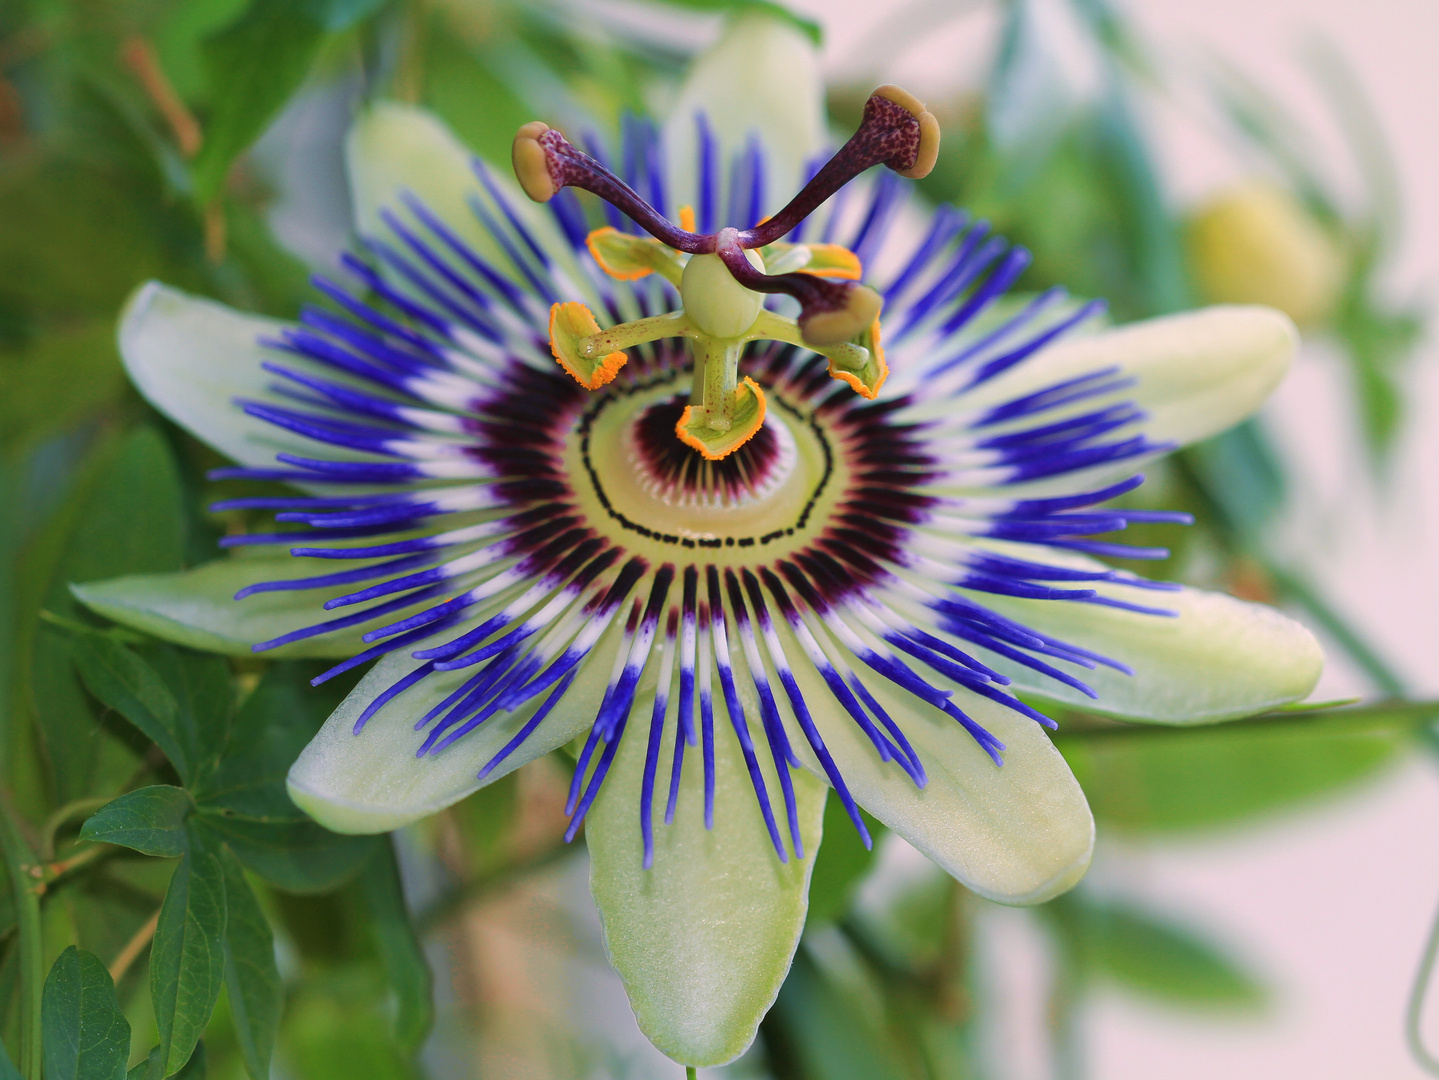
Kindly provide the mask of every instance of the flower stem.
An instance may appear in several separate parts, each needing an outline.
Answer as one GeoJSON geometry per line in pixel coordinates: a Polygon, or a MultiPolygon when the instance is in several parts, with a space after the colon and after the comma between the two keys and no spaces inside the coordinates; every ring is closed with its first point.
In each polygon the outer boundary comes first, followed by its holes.
{"type": "Polygon", "coordinates": [[[693,1066],[686,1066],[686,1080],[696,1080],[697,1076],[697,1069],[693,1066]]]}
{"type": "Polygon", "coordinates": [[[1439,912],[1436,912],[1407,1003],[1405,1021],[1405,1034],[1409,1049],[1416,1062],[1426,1071],[1434,1075],[1439,1075],[1439,1060],[1433,1056],[1425,1045],[1422,1027],[1422,1013],[1439,950],[1439,912]]]}
{"type": "Polygon", "coordinates": [[[19,1068],[26,1080],[41,1080],[41,998],[43,982],[42,936],[39,891],[43,886],[38,880],[39,866],[17,827],[8,807],[0,806],[0,841],[17,917],[21,991],[20,1010],[21,1018],[19,1068]]]}
{"type": "Polygon", "coordinates": [[[160,912],[158,908],[153,915],[143,924],[121,950],[109,966],[109,971],[112,981],[117,985],[134,962],[153,939],[158,926],[160,912]]]}
{"type": "Polygon", "coordinates": [[[71,801],[57,809],[46,819],[41,828],[41,855],[47,863],[53,863],[55,858],[55,838],[60,828],[67,822],[82,815],[88,816],[111,801],[110,796],[98,796],[71,801]]]}

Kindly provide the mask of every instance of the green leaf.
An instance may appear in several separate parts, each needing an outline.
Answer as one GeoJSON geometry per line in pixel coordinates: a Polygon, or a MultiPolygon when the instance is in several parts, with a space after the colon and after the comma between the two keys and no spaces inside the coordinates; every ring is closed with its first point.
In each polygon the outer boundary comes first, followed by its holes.
{"type": "Polygon", "coordinates": [[[348,879],[373,853],[374,837],[350,836],[333,833],[310,821],[258,822],[203,810],[196,816],[195,825],[210,835],[223,839],[244,866],[268,882],[288,891],[306,893],[327,891],[348,879]]]}
{"type": "Polygon", "coordinates": [[[203,786],[206,777],[216,769],[228,739],[234,696],[228,664],[222,658],[161,643],[148,646],[141,650],[141,656],[164,681],[177,705],[177,737],[185,742],[187,755],[191,764],[186,783],[194,787],[203,786]]]}
{"type": "MultiPolygon", "coordinates": [[[[810,925],[842,916],[848,907],[853,890],[872,865],[878,848],[866,849],[840,799],[831,791],[825,806],[822,844],[817,855],[810,885],[808,919],[810,925]]],[[[884,826],[861,809],[861,814],[876,846],[882,837],[884,826]]]]}
{"type": "Polygon", "coordinates": [[[112,980],[104,964],[96,957],[71,945],[57,959],[45,981],[42,1002],[43,1053],[45,1080],[120,1080],[124,1075],[130,1048],[130,1026],[118,1004],[112,980]]]}
{"type": "Polygon", "coordinates": [[[823,1080],[901,1080],[904,1076],[896,1052],[859,996],[827,974],[811,957],[807,946],[800,949],[764,1027],[767,1048],[781,1067],[778,1074],[823,1080]]]}
{"type": "Polygon", "coordinates": [[[194,166],[194,184],[198,202],[208,202],[219,193],[232,161],[254,141],[306,77],[328,33],[344,30],[376,11],[381,0],[253,0],[239,18],[203,41],[201,51],[212,94],[211,110],[204,131],[204,143],[194,166]]]}
{"type": "Polygon", "coordinates": [[[219,194],[232,161],[258,137],[267,124],[304,79],[323,42],[324,28],[306,13],[304,4],[290,0],[254,0],[237,20],[205,40],[201,49],[210,87],[225,90],[215,93],[212,109],[204,130],[204,143],[194,165],[193,179],[197,201],[207,203],[219,194]]]}
{"type": "MultiPolygon", "coordinates": [[[[152,428],[140,428],[97,449],[60,512],[33,542],[22,565],[20,612],[22,633],[41,607],[63,618],[78,613],[67,585],[127,573],[174,569],[180,565],[184,530],[178,476],[167,445],[152,428]]],[[[57,798],[62,802],[117,788],[137,766],[134,751],[99,725],[70,660],[70,641],[52,627],[45,627],[19,643],[21,655],[30,655],[26,671],[39,737],[54,775],[57,798]]]]}
{"type": "MultiPolygon", "coordinates": [[[[1357,783],[1396,759],[1407,740],[1391,732],[1331,733],[1288,722],[1253,726],[1220,726],[1169,732],[1149,740],[1119,735],[1078,744],[1075,740],[1056,739],[1083,785],[1097,819],[1109,826],[1133,832],[1171,832],[1250,823],[1261,815],[1313,801],[1357,783]]],[[[1333,723],[1343,723],[1343,711],[1335,711],[1333,723]]]]}
{"type": "Polygon", "coordinates": [[[150,1077],[159,1075],[161,1056],[161,1047],[157,1046],[152,1048],[146,1058],[131,1068],[127,1074],[127,1080],[149,1080],[150,1077]]]}
{"type": "Polygon", "coordinates": [[[281,980],[276,966],[273,935],[268,921],[233,854],[225,850],[221,855],[225,883],[226,917],[224,944],[224,976],[230,1010],[245,1066],[253,1080],[269,1080],[271,1055],[280,1018],[283,995],[281,980]]]}
{"type": "Polygon", "coordinates": [[[0,1080],[24,1080],[19,1071],[11,1059],[2,1042],[0,1042],[0,1080]]]}
{"type": "Polygon", "coordinates": [[[721,12],[735,14],[759,11],[789,22],[804,32],[816,46],[821,45],[823,34],[821,25],[817,22],[802,16],[785,5],[771,0],[663,0],[670,6],[705,12],[721,12]]]}
{"type": "Polygon", "coordinates": [[[76,668],[87,689],[105,705],[116,710],[159,747],[183,779],[189,779],[192,767],[193,738],[183,730],[179,706],[169,688],[154,669],[134,652],[106,634],[95,632],[73,634],[71,652],[76,668]]]}
{"type": "Polygon", "coordinates": [[[1221,513],[1225,524],[1241,546],[1253,545],[1284,504],[1287,483],[1280,463],[1260,422],[1256,419],[1251,419],[1184,452],[1187,459],[1206,496],[1221,513]]]}
{"type": "Polygon", "coordinates": [[[201,843],[192,828],[190,850],[178,865],[163,902],[150,955],[150,989],[160,1041],[160,1077],[172,1076],[187,1063],[210,1017],[224,977],[224,937],[226,929],[225,875],[219,856],[201,843]]]}
{"type": "Polygon", "coordinates": [[[433,1024],[434,1014],[432,976],[405,903],[398,868],[390,840],[386,839],[376,844],[378,850],[357,879],[358,890],[369,916],[368,923],[398,1005],[395,1021],[395,1037],[411,1055],[418,1050],[433,1024]]]}
{"type": "Polygon", "coordinates": [[[1108,84],[1099,108],[1096,126],[1099,156],[1119,217],[1118,232],[1131,264],[1132,279],[1140,284],[1138,300],[1145,315],[1156,315],[1182,310],[1189,302],[1178,223],[1168,208],[1152,159],[1151,151],[1136,121],[1131,96],[1115,72],[1111,61],[1108,84]]]}
{"type": "Polygon", "coordinates": [[[166,785],[155,785],[130,792],[114,800],[86,820],[80,834],[82,840],[120,845],[154,856],[174,857],[183,855],[189,849],[185,821],[194,809],[192,798],[184,789],[166,785]]]}
{"type": "Polygon", "coordinates": [[[72,649],[76,665],[87,688],[102,702],[118,711],[160,747],[187,785],[200,786],[219,766],[228,738],[233,699],[228,666],[222,659],[166,644],[151,645],[138,652],[126,647],[112,634],[76,626],[72,649]]]}
{"type": "Polygon", "coordinates": [[[1084,925],[1089,937],[1090,955],[1102,970],[1130,991],[1181,1006],[1223,1008],[1253,1008],[1265,1000],[1264,988],[1237,960],[1193,930],[1126,904],[1108,905],[1089,912],[1084,925]]]}
{"type": "Polygon", "coordinates": [[[50,331],[25,350],[12,353],[0,350],[0,449],[10,453],[67,428],[118,395],[125,385],[114,338],[113,319],[107,318],[76,327],[50,331]]]}
{"type": "Polygon", "coordinates": [[[338,703],[349,684],[337,679],[318,688],[310,686],[306,677],[314,672],[314,666],[282,661],[269,667],[258,685],[244,701],[230,726],[228,739],[215,768],[191,789],[201,806],[257,821],[292,822],[309,820],[288,796],[285,781],[289,768],[338,703]]]}
{"type": "MultiPolygon", "coordinates": [[[[126,1080],[161,1080],[161,1047],[157,1046],[152,1048],[146,1059],[134,1066],[126,1075],[126,1080]]],[[[182,1069],[174,1075],[174,1080],[204,1080],[207,1072],[207,1055],[205,1045],[202,1039],[197,1045],[190,1059],[182,1069]]]]}

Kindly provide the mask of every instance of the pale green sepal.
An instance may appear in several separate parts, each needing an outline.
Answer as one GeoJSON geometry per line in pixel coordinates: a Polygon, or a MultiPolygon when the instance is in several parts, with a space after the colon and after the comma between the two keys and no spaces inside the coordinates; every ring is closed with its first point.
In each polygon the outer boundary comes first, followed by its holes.
{"type": "Polygon", "coordinates": [[[579,673],[561,701],[522,745],[481,782],[476,775],[547,699],[548,692],[531,699],[514,712],[497,714],[438,754],[415,757],[426,735],[413,725],[475,673],[475,668],[430,674],[377,710],[357,735],[353,730],[356,719],[375,698],[420,664],[406,650],[383,657],[330,716],[290,769],[287,786],[292,800],[319,823],[335,832],[359,834],[389,831],[432,814],[570,740],[589,727],[596,717],[621,634],[618,622],[611,625],[582,663],[579,673]]]}
{"type": "Polygon", "coordinates": [[[235,399],[278,400],[267,388],[277,377],[261,368],[262,361],[278,359],[278,353],[259,344],[260,337],[276,338],[286,323],[240,312],[213,301],[196,298],[154,281],[142,285],[129,299],[120,317],[119,346],[127,371],[142,395],[166,416],[226,456],[246,466],[277,467],[276,452],[354,459],[354,452],[322,444],[246,415],[235,399]]]}
{"type": "MultiPolygon", "coordinates": [[[[928,778],[921,789],[894,762],[882,762],[873,745],[836,701],[809,662],[797,662],[798,645],[786,630],[783,643],[813,718],[856,802],[974,892],[1003,905],[1039,904],[1068,890],[1084,876],[1093,854],[1094,824],[1084,793],[1044,728],[1034,720],[987,700],[956,689],[953,703],[1007,746],[998,767],[958,722],[854,662],[866,686],[903,731],[920,758],[928,778]]],[[[809,769],[819,768],[799,731],[791,725],[791,741],[809,769]]]]}
{"type": "MultiPolygon", "coordinates": [[[[112,620],[183,646],[230,655],[250,656],[252,645],[342,615],[342,611],[325,612],[324,601],[346,590],[342,587],[320,590],[257,593],[238,601],[232,598],[240,589],[257,582],[307,576],[315,572],[300,559],[234,557],[221,559],[187,570],[169,573],[131,575],[71,586],[73,595],[92,610],[112,620]]],[[[263,653],[264,658],[346,658],[366,648],[360,637],[368,625],[298,641],[263,653]]]]}
{"type": "MultiPolygon", "coordinates": [[[[703,113],[718,143],[720,176],[727,176],[730,156],[745,150],[752,135],[757,136],[766,153],[767,205],[772,212],[798,192],[806,163],[824,148],[826,141],[823,88],[817,52],[811,39],[791,22],[757,10],[743,13],[732,21],[720,41],[695,59],[664,128],[670,177],[674,177],[678,202],[696,205],[697,150],[696,113],[703,113]]],[[[743,229],[756,222],[719,222],[743,229]]]]}
{"type": "MultiPolygon", "coordinates": [[[[1085,336],[1064,338],[1004,374],[963,395],[967,411],[1005,402],[1111,366],[1135,380],[1135,384],[1111,396],[1136,402],[1148,414],[1142,428],[1152,441],[1187,445],[1226,430],[1255,412],[1284,376],[1297,349],[1298,335],[1290,318],[1270,307],[1231,305],[1145,320],[1085,336]]],[[[1089,398],[1071,408],[1088,411],[1101,405],[1089,398]]]]}
{"type": "MultiPolygon", "coordinates": [[[[718,703],[715,738],[716,782],[714,829],[706,831],[703,818],[703,776],[697,748],[687,756],[674,823],[663,824],[675,724],[672,717],[662,743],[655,799],[653,867],[643,869],[639,802],[649,720],[647,709],[636,708],[604,785],[585,825],[591,860],[591,888],[600,913],[609,959],[623,980],[642,1032],[664,1053],[683,1064],[706,1068],[731,1061],[747,1049],[786,976],[805,920],[810,875],[820,839],[826,790],[824,784],[801,770],[792,770],[805,858],[781,863],[768,836],[735,735],[718,703]]],[[[755,711],[749,721],[767,787],[781,831],[788,837],[782,799],[755,711]]]]}
{"type": "MultiPolygon", "coordinates": [[[[1323,669],[1324,656],[1318,641],[1308,629],[1272,608],[1217,593],[1187,588],[1168,593],[1080,582],[1111,598],[1177,612],[1177,617],[1154,616],[1081,602],[1025,599],[971,593],[973,599],[1045,635],[1070,642],[1130,666],[1133,677],[1103,665],[1091,671],[1057,662],[1098,693],[1097,700],[1018,665],[979,649],[981,659],[1013,678],[1018,687],[1064,703],[1125,718],[1172,724],[1202,724],[1252,715],[1310,695],[1323,669]]],[[[1049,551],[1031,558],[1059,562],[1049,551]]],[[[1063,563],[1080,565],[1082,560],[1064,559],[1063,563]]]]}

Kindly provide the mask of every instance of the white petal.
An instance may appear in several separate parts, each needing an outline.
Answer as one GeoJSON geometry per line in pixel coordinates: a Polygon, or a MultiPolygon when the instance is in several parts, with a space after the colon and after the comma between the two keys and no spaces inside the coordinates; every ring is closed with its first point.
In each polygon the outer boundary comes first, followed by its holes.
{"type": "Polygon", "coordinates": [[[372,833],[391,830],[441,810],[471,792],[567,742],[589,727],[597,713],[621,634],[618,621],[600,638],[564,697],[522,745],[481,782],[476,775],[541,706],[549,694],[540,694],[513,712],[497,714],[441,752],[416,758],[425,734],[414,730],[415,722],[477,672],[475,668],[432,673],[378,709],[357,735],[353,723],[373,700],[419,664],[403,650],[381,659],[329,718],[292,767],[287,781],[291,798],[314,819],[335,832],[372,833]]]}
{"type": "Polygon", "coordinates": [[[120,315],[119,346],[128,373],[144,397],[160,411],[207,444],[245,466],[275,467],[276,452],[354,458],[340,448],[325,446],[246,415],[234,401],[238,398],[279,400],[266,389],[278,379],[261,368],[261,361],[280,355],[259,345],[260,337],[276,337],[285,323],[259,316],[241,313],[214,301],[193,297],[156,282],[148,282],[135,292],[120,315]]]}
{"type": "Polygon", "coordinates": [[[437,118],[423,110],[393,102],[377,102],[357,119],[346,140],[346,157],[357,229],[360,234],[393,238],[393,234],[380,218],[382,208],[403,214],[399,195],[408,191],[418,196],[436,216],[500,270],[509,271],[512,265],[471,209],[468,201],[480,188],[471,166],[475,156],[437,118]]]}
{"type": "MultiPolygon", "coordinates": [[[[1306,628],[1270,607],[1241,601],[1226,595],[1187,588],[1174,592],[1159,592],[1099,584],[1101,594],[1128,602],[1179,612],[1177,617],[1153,616],[1080,602],[1034,600],[971,594],[975,600],[1038,631],[1101,654],[1133,668],[1133,677],[1103,666],[1090,671],[1059,663],[1099,693],[1098,701],[980,649],[980,657],[1016,680],[1016,684],[1045,696],[1092,710],[1130,718],[1177,724],[1204,723],[1250,715],[1308,696],[1324,667],[1320,644],[1306,628]]],[[[1055,562],[1054,554],[1030,552],[1030,556],[1055,562]]]]}
{"type": "MultiPolygon", "coordinates": [[[[1064,339],[961,398],[965,409],[1001,403],[1110,366],[1135,379],[1136,385],[1111,396],[1136,401],[1149,415],[1143,427],[1152,440],[1185,445],[1221,432],[1254,413],[1285,375],[1298,344],[1297,332],[1288,317],[1273,309],[1259,306],[1220,306],[1142,321],[1088,335],[1064,339]]],[[[1073,407],[1087,411],[1099,406],[1093,398],[1073,407]]]]}
{"type": "MultiPolygon", "coordinates": [[[[461,275],[475,277],[444,243],[419,223],[401,198],[407,193],[417,197],[441,222],[501,274],[507,276],[526,293],[533,294],[533,288],[473,209],[478,201],[506,233],[511,243],[528,258],[527,246],[508,224],[507,216],[474,173],[477,158],[440,120],[425,110],[393,102],[377,102],[358,118],[347,136],[346,155],[357,233],[389,241],[410,262],[429,271],[381,217],[381,210],[391,211],[461,275]]],[[[580,282],[581,298],[594,306],[602,303],[546,207],[536,206],[521,192],[507,165],[489,169],[491,178],[512,211],[547,255],[556,262],[562,290],[574,291],[566,282],[580,282]]],[[[434,309],[434,300],[419,293],[414,285],[382,263],[380,269],[400,291],[434,309]]]]}
{"type": "MultiPolygon", "coordinates": [[[[921,789],[895,764],[881,762],[871,742],[840,707],[809,663],[795,663],[794,672],[823,738],[856,801],[970,889],[995,902],[1018,905],[1041,903],[1069,889],[1085,874],[1092,855],[1095,828],[1084,794],[1064,759],[1039,723],[994,703],[957,690],[953,702],[1005,744],[1004,766],[997,766],[958,722],[857,664],[865,685],[901,728],[922,761],[929,780],[921,789]]],[[[818,767],[798,732],[791,736],[808,766],[818,767]]]]}
{"type": "MultiPolygon", "coordinates": [[[[702,111],[719,144],[720,177],[727,178],[730,155],[744,151],[753,133],[766,150],[768,212],[779,209],[798,189],[807,162],[826,147],[823,88],[816,49],[808,37],[791,22],[755,10],[735,18],[720,41],[696,58],[664,129],[671,176],[675,178],[676,201],[694,204],[698,146],[694,116],[702,111]]],[[[754,222],[723,222],[743,229],[754,222]]]]}
{"type": "MultiPolygon", "coordinates": [[[[298,558],[241,556],[219,559],[192,569],[169,573],[130,575],[70,586],[75,597],[98,613],[114,621],[188,647],[237,656],[253,656],[251,646],[318,623],[344,613],[324,611],[323,601],[353,589],[343,586],[322,590],[263,592],[238,601],[233,598],[239,589],[259,582],[309,576],[315,571],[298,558]]],[[[292,657],[347,658],[366,648],[360,637],[368,627],[361,627],[298,641],[264,653],[267,659],[292,657]]]]}
{"type": "MultiPolygon", "coordinates": [[[[820,838],[826,787],[804,771],[792,771],[806,858],[780,862],[768,836],[741,753],[721,703],[716,702],[716,793],[714,829],[704,829],[702,772],[698,747],[688,752],[674,824],[663,824],[675,722],[663,742],[655,796],[655,849],[652,869],[643,869],[638,803],[648,734],[648,710],[637,709],[601,794],[585,822],[591,859],[591,887],[600,912],[608,955],[624,982],[641,1029],[659,1049],[680,1063],[711,1067],[735,1059],[750,1045],[788,970],[804,924],[809,880],[820,838]]],[[[766,782],[785,836],[783,803],[755,713],[749,718],[766,782]]]]}

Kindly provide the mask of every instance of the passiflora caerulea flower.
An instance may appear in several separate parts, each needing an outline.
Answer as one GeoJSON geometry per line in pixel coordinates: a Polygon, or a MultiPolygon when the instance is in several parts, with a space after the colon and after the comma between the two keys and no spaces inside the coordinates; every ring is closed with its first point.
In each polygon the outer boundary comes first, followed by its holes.
{"type": "Polygon", "coordinates": [[[514,155],[521,189],[475,160],[430,116],[398,104],[372,107],[347,145],[363,257],[343,257],[348,284],[317,281],[330,303],[281,324],[147,284],[125,309],[119,339],[132,379],[155,406],[239,464],[221,475],[288,482],[295,494],[232,500],[225,506],[275,512],[280,528],[227,538],[232,556],[181,574],[119,579],[76,589],[96,611],[169,639],[226,652],[336,657],[331,675],[377,661],[292,768],[294,801],[333,830],[374,833],[418,820],[543,753],[570,744],[577,756],[569,812],[584,827],[606,942],[645,1034],[677,1061],[707,1066],[739,1055],[777,992],[799,937],[826,797],[838,797],[863,835],[861,805],[976,892],[1003,903],[1038,903],[1074,885],[1089,864],[1095,830],[1082,792],[1023,693],[1148,722],[1197,723],[1247,714],[1307,695],[1322,663],[1312,636],[1271,609],[1144,579],[1098,560],[1153,555],[1103,538],[1131,522],[1175,517],[1105,506],[1136,485],[1145,460],[1228,427],[1254,409],[1283,375],[1295,344],[1289,320],[1268,309],[1232,306],[1105,330],[1098,304],[1010,293],[1028,258],[959,209],[918,210],[902,176],[927,169],[939,132],[921,104],[893,87],[876,92],[857,135],[826,165],[813,54],[792,30],[754,16],[697,63],[669,131],[628,123],[613,174],[597,141],[583,153],[542,123],[521,129],[514,155]],[[609,200],[580,203],[573,186],[609,200]]]}

